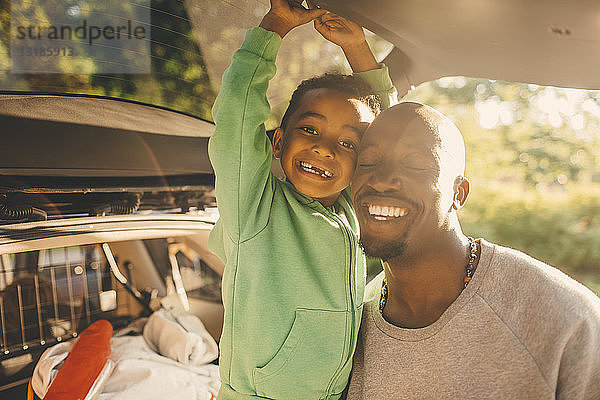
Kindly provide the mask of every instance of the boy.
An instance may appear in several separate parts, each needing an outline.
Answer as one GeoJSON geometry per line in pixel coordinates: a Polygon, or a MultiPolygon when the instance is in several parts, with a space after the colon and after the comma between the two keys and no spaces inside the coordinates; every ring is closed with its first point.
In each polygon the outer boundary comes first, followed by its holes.
{"type": "Polygon", "coordinates": [[[373,70],[361,74],[388,105],[395,92],[385,68],[377,64],[364,39],[362,28],[323,10],[305,9],[297,3],[284,0],[271,0],[271,8],[257,28],[250,29],[223,78],[223,86],[213,108],[216,129],[210,141],[209,152],[216,176],[216,192],[221,217],[210,236],[211,249],[227,264],[223,277],[224,327],[220,343],[220,366],[222,385],[218,399],[298,399],[339,398],[348,380],[361,315],[366,263],[357,241],[357,224],[348,187],[355,166],[358,147],[362,133],[378,112],[370,89],[357,78],[338,75],[316,78],[303,82],[295,92],[279,128],[275,131],[272,147],[263,126],[270,112],[266,96],[268,82],[275,73],[275,58],[282,39],[293,27],[315,20],[315,27],[324,37],[341,46],[355,72],[373,70]],[[272,153],[280,160],[287,179],[283,182],[270,174],[272,153]]]}

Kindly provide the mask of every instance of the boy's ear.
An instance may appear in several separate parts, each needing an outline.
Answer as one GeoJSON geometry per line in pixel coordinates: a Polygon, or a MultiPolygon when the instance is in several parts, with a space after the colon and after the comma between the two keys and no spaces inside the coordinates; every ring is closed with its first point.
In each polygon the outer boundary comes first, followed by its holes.
{"type": "Polygon", "coordinates": [[[458,210],[464,206],[469,195],[470,189],[470,183],[468,179],[464,176],[460,176],[456,178],[454,185],[454,191],[452,207],[453,209],[458,210]]]}
{"type": "Polygon", "coordinates": [[[283,131],[280,127],[275,129],[273,136],[272,142],[273,154],[276,159],[280,159],[283,145],[283,131]]]}

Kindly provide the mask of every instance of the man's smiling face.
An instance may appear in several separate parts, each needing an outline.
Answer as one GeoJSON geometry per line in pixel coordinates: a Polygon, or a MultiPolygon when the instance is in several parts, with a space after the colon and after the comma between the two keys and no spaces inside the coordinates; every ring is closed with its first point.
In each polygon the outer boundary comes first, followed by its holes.
{"type": "Polygon", "coordinates": [[[438,125],[440,116],[432,114],[433,110],[415,103],[404,103],[382,113],[366,131],[361,144],[356,171],[352,184],[354,204],[360,225],[361,241],[367,254],[388,260],[403,254],[407,248],[425,243],[435,237],[448,224],[448,216],[452,209],[454,178],[462,173],[455,169],[452,161],[448,163],[442,163],[450,159],[440,136],[440,128],[444,129],[445,121],[438,125]]]}

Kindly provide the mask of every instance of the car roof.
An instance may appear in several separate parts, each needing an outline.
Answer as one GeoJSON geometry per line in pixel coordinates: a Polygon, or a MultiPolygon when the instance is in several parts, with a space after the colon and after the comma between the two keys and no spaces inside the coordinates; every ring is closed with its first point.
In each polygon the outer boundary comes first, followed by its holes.
{"type": "Polygon", "coordinates": [[[394,49],[386,59],[399,90],[441,77],[458,75],[553,86],[600,90],[600,2],[592,0],[501,0],[461,0],[457,1],[423,0],[324,0],[317,3],[323,7],[352,19],[394,44],[394,49]]]}

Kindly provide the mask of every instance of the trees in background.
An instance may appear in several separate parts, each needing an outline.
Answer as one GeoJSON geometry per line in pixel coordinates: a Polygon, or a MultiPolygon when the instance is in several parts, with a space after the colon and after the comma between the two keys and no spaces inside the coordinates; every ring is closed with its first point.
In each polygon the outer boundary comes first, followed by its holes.
{"type": "MultiPolygon", "coordinates": [[[[192,25],[184,1],[151,0],[150,20],[149,33],[151,60],[151,74],[105,73],[94,72],[97,64],[106,58],[101,45],[94,49],[93,56],[68,59],[64,57],[45,57],[42,61],[50,62],[64,73],[37,73],[19,74],[11,73],[10,42],[10,24],[20,23],[25,26],[33,22],[43,27],[52,11],[34,2],[23,1],[13,4],[12,19],[10,1],[0,0],[0,87],[7,90],[64,93],[74,93],[99,95],[132,100],[173,109],[211,120],[210,109],[216,96],[208,76],[201,51],[193,35],[192,25]],[[86,72],[81,74],[79,66],[86,72]]],[[[67,22],[76,25],[91,14],[103,12],[88,5],[78,6],[76,16],[67,22]]],[[[136,7],[133,3],[123,2],[121,15],[108,15],[107,18],[117,24],[134,14],[131,8],[136,7]]],[[[66,43],[75,48],[88,46],[85,40],[66,43]]],[[[137,57],[137,53],[124,51],[123,56],[125,60],[137,57]]]]}

